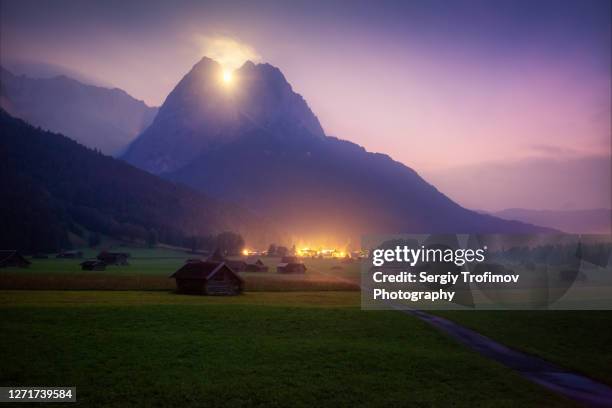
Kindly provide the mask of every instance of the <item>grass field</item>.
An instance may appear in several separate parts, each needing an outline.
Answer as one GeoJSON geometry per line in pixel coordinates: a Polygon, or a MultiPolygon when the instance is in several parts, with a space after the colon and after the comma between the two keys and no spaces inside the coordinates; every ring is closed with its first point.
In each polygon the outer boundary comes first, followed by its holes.
{"type": "Polygon", "coordinates": [[[528,382],[512,372],[463,348],[412,317],[393,312],[364,312],[358,308],[359,294],[355,292],[257,292],[238,297],[207,297],[185,296],[165,292],[59,291],[1,291],[0,296],[0,329],[4,335],[0,337],[0,384],[5,385],[77,385],[78,406],[262,406],[496,406],[573,406],[570,402],[528,382]]]}
{"type": "Polygon", "coordinates": [[[565,367],[612,385],[612,311],[438,311],[434,313],[442,316],[475,330],[502,343],[525,352],[539,356],[565,367]]]}
{"type": "MultiPolygon", "coordinates": [[[[80,271],[79,260],[35,260],[29,269],[0,269],[1,352],[0,385],[75,384],[79,387],[79,400],[95,405],[188,406],[285,406],[330,405],[389,405],[463,406],[482,405],[520,406],[565,405],[570,403],[524,381],[520,376],[461,347],[414,318],[398,312],[360,311],[359,263],[345,264],[333,259],[306,259],[306,275],[280,275],[274,272],[279,258],[261,258],[271,268],[269,273],[244,273],[247,292],[239,297],[202,297],[173,294],[175,284],[168,276],[194,255],[174,250],[120,248],[132,254],[129,267],[110,267],[105,271],[80,271]]],[[[586,312],[437,311],[442,315],[514,348],[531,353],[604,382],[612,383],[612,312],[586,312]]],[[[96,256],[90,249],[86,257],[96,256]]]]}

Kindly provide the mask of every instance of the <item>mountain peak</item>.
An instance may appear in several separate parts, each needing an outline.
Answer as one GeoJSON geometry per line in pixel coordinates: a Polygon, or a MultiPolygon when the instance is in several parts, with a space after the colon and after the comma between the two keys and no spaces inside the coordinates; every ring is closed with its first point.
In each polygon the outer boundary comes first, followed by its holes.
{"type": "Polygon", "coordinates": [[[253,61],[249,60],[247,60],[241,67],[240,69],[252,69],[256,65],[253,61]]]}
{"type": "Polygon", "coordinates": [[[275,74],[284,77],[282,73],[279,68],[272,65],[268,63],[255,63],[249,60],[248,59],[236,72],[243,72],[248,73],[253,72],[257,72],[261,74],[275,74]]]}
{"type": "Polygon", "coordinates": [[[241,89],[246,91],[246,87],[252,87],[256,84],[262,87],[275,87],[279,90],[290,93],[293,93],[293,89],[279,68],[267,63],[255,64],[248,60],[244,65],[235,72],[237,79],[242,86],[241,89]]]}
{"type": "Polygon", "coordinates": [[[153,123],[130,147],[124,158],[128,161],[149,171],[159,173],[174,171],[185,165],[211,147],[230,142],[242,137],[263,137],[276,140],[287,139],[324,139],[325,134],[318,120],[302,97],[293,91],[292,87],[278,68],[266,63],[256,64],[251,61],[246,62],[234,72],[232,83],[222,81],[222,65],[210,58],[204,56],[181,80],[168,96],[153,123]]]}
{"type": "Polygon", "coordinates": [[[204,56],[193,66],[192,70],[198,70],[221,69],[221,65],[215,60],[209,57],[205,56],[204,56]]]}

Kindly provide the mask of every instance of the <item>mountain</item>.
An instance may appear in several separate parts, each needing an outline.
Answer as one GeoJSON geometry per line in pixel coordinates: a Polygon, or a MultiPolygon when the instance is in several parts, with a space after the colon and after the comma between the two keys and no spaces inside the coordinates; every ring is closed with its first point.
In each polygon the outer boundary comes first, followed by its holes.
{"type": "Polygon", "coordinates": [[[83,84],[64,75],[51,78],[35,79],[24,76],[17,76],[0,66],[0,106],[13,116],[21,118],[36,126],[63,134],[89,147],[97,149],[106,154],[116,155],[121,153],[152,121],[158,109],[149,107],[143,102],[133,98],[124,91],[116,88],[112,89],[83,84]]]}
{"type": "Polygon", "coordinates": [[[493,215],[504,219],[522,221],[560,230],[569,233],[579,233],[610,234],[612,230],[612,209],[598,209],[572,210],[535,210],[516,208],[512,208],[493,213],[493,215]]]}
{"type": "Polygon", "coordinates": [[[228,85],[221,82],[221,66],[205,57],[183,78],[167,98],[151,126],[132,144],[123,158],[141,168],[187,184],[207,193],[244,205],[257,213],[273,219],[296,240],[317,241],[333,237],[336,242],[355,238],[365,233],[430,232],[543,232],[549,229],[480,214],[460,207],[421,178],[415,171],[385,155],[372,153],[353,143],[325,135],[317,119],[301,96],[294,92],[280,71],[271,65],[246,63],[234,73],[235,82],[228,85]]]}
{"type": "Polygon", "coordinates": [[[289,135],[293,138],[313,138],[321,139],[325,137],[322,127],[301,96],[294,93],[282,74],[278,69],[267,64],[256,65],[248,61],[236,74],[236,83],[225,85],[221,82],[222,68],[212,59],[203,58],[178,84],[168,96],[151,125],[129,148],[123,158],[134,165],[156,174],[175,171],[193,161],[201,152],[218,145],[241,139],[244,134],[264,129],[267,135],[273,135],[280,139],[289,135]]]}
{"type": "Polygon", "coordinates": [[[64,136],[35,128],[0,109],[0,179],[3,185],[3,198],[0,202],[0,248],[16,248],[24,250],[54,251],[67,246],[69,233],[84,235],[83,229],[118,238],[142,241],[154,233],[160,242],[180,245],[190,236],[206,236],[224,231],[239,232],[252,242],[262,239],[262,244],[269,242],[267,225],[245,210],[208,197],[200,193],[150,174],[121,161],[87,148],[64,136]]]}

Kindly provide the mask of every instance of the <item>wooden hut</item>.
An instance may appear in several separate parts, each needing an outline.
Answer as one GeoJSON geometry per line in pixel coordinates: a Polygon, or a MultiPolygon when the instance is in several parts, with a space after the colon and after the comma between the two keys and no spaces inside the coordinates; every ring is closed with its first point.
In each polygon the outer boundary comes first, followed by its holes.
{"type": "Polygon", "coordinates": [[[245,270],[248,272],[268,272],[268,268],[259,258],[255,263],[247,264],[245,270]]]}
{"type": "Polygon", "coordinates": [[[205,261],[203,262],[190,262],[185,264],[170,277],[176,279],[177,288],[177,292],[189,294],[210,295],[237,295],[243,292],[244,282],[241,277],[237,274],[223,262],[222,263],[205,261]]]}
{"type": "Polygon", "coordinates": [[[18,267],[22,268],[27,267],[32,263],[15,250],[0,250],[0,267],[18,267]]]}
{"type": "Polygon", "coordinates": [[[292,262],[288,263],[282,263],[278,264],[277,268],[277,272],[279,273],[288,274],[304,274],[306,270],[306,266],[302,263],[296,262],[292,262]]]}
{"type": "Polygon", "coordinates": [[[104,271],[106,268],[106,263],[97,259],[91,259],[93,260],[88,260],[83,262],[80,264],[82,269],[82,270],[99,271],[104,271]]]}
{"type": "Polygon", "coordinates": [[[97,259],[103,262],[107,265],[129,265],[128,261],[129,253],[113,252],[104,251],[97,255],[97,259]]]}

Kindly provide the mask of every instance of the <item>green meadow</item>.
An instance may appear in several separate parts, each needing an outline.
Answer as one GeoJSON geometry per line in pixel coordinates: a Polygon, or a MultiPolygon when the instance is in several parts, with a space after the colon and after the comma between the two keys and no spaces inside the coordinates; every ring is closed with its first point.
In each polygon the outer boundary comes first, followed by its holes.
{"type": "MultiPolygon", "coordinates": [[[[571,402],[525,380],[516,373],[461,346],[414,317],[394,311],[364,311],[360,310],[359,263],[345,264],[333,259],[306,259],[306,275],[278,275],[275,270],[278,258],[261,258],[270,268],[269,273],[245,273],[246,293],[235,297],[208,297],[173,294],[174,282],[168,276],[194,255],[174,250],[121,248],[132,254],[129,267],[108,267],[106,271],[80,271],[79,260],[35,259],[29,269],[0,268],[0,362],[0,385],[76,385],[79,404],[97,406],[390,406],[575,406],[571,402]]],[[[612,312],[500,312],[438,311],[439,315],[449,318],[516,349],[532,353],[607,383],[612,383],[612,333],[612,312]]]]}
{"type": "Polygon", "coordinates": [[[414,318],[393,312],[366,312],[359,310],[357,292],[252,292],[239,297],[203,297],[176,295],[168,292],[58,291],[2,291],[0,295],[1,322],[0,355],[0,382],[4,385],[76,385],[79,405],[90,406],[266,407],[355,406],[574,406],[570,402],[526,381],[514,373],[460,346],[414,318]]]}

